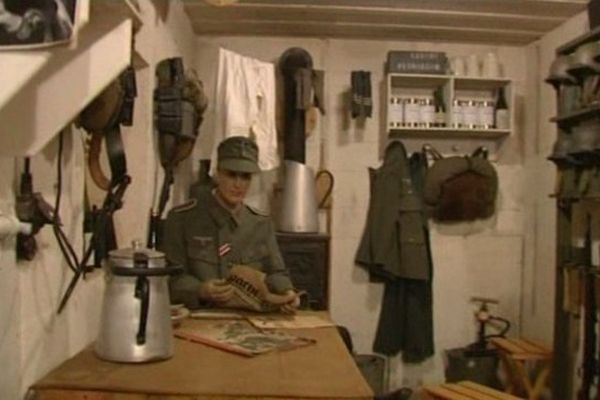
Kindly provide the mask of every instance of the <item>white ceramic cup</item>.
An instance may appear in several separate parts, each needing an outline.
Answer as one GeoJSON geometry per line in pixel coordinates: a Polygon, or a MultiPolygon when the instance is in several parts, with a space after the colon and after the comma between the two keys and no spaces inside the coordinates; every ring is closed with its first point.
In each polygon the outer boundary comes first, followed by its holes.
{"type": "Polygon", "coordinates": [[[468,56],[466,64],[466,75],[470,77],[477,77],[481,76],[481,74],[479,60],[478,56],[476,54],[472,54],[468,56]]]}
{"type": "Polygon", "coordinates": [[[485,56],[483,60],[482,69],[482,76],[489,78],[496,78],[500,76],[500,68],[498,58],[496,54],[492,52],[488,52],[485,56]]]}
{"type": "Polygon", "coordinates": [[[461,57],[455,57],[451,59],[451,66],[452,74],[456,76],[464,76],[465,74],[465,62],[463,58],[461,57]]]}

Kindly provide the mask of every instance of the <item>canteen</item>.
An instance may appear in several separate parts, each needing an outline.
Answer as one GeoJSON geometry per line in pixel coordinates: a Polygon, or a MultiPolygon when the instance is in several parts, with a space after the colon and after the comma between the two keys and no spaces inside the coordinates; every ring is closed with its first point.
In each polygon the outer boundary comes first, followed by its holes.
{"type": "Polygon", "coordinates": [[[170,305],[168,283],[168,276],[180,271],[181,267],[167,267],[164,253],[141,247],[140,243],[134,242],[131,248],[114,250],[109,253],[109,267],[107,273],[107,281],[104,295],[99,333],[95,345],[95,353],[99,358],[110,361],[130,363],[136,363],[162,360],[172,357],[173,353],[172,325],[170,315],[170,305]]]}

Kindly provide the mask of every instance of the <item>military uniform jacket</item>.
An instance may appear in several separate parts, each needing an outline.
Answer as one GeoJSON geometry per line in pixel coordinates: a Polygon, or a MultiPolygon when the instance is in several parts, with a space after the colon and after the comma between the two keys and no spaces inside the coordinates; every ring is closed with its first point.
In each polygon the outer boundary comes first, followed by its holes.
{"type": "Polygon", "coordinates": [[[213,279],[225,279],[232,264],[244,264],[262,271],[267,275],[266,282],[271,292],[281,293],[293,287],[277,244],[271,219],[244,205],[237,215],[233,215],[219,204],[209,188],[202,188],[194,200],[172,209],[169,213],[165,224],[164,249],[169,262],[183,267],[184,273],[174,277],[170,280],[171,299],[172,303],[183,303],[190,308],[197,308],[201,305],[197,294],[201,283],[213,279]]]}
{"type": "Polygon", "coordinates": [[[422,202],[413,185],[406,152],[401,142],[394,142],[387,148],[383,166],[376,170],[369,168],[371,188],[371,193],[366,226],[356,256],[356,263],[368,269],[372,277],[392,280],[400,278],[426,280],[430,280],[429,259],[425,233],[422,202]]]}
{"type": "Polygon", "coordinates": [[[415,168],[411,168],[404,146],[399,142],[392,142],[386,150],[383,166],[376,170],[370,169],[371,191],[367,221],[355,260],[358,265],[368,270],[372,281],[384,281],[385,287],[381,311],[373,348],[375,352],[393,356],[401,351],[404,362],[421,362],[434,353],[433,335],[432,290],[432,266],[426,219],[424,215],[420,188],[421,170],[424,165],[423,160],[415,160],[415,168]]]}

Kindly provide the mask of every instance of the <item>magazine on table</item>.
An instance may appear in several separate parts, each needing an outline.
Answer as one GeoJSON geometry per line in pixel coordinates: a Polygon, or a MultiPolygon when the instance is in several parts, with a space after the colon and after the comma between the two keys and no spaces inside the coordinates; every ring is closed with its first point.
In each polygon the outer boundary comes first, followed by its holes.
{"type": "Polygon", "coordinates": [[[226,351],[250,357],[274,351],[286,351],[313,344],[317,341],[313,339],[289,334],[285,332],[269,330],[264,331],[254,326],[246,320],[209,320],[200,326],[190,325],[184,325],[174,331],[176,337],[194,342],[201,343],[226,351]]]}

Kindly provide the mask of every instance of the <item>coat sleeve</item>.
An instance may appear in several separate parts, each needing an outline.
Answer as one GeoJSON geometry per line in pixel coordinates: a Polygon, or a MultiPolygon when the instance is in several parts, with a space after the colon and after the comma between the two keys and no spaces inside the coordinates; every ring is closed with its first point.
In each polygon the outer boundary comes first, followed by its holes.
{"type": "Polygon", "coordinates": [[[369,270],[371,280],[375,281],[383,279],[395,279],[394,270],[399,263],[399,251],[397,243],[398,231],[397,219],[398,211],[397,200],[399,196],[397,173],[383,167],[378,170],[370,170],[371,190],[367,220],[364,233],[356,255],[355,262],[369,270]]]}
{"type": "Polygon", "coordinates": [[[180,214],[174,211],[170,211],[165,224],[164,241],[164,249],[168,263],[183,266],[183,273],[171,277],[169,284],[170,289],[171,303],[184,303],[189,309],[199,308],[198,289],[201,283],[196,277],[191,274],[187,256],[184,229],[185,218],[180,214]]]}
{"type": "Polygon", "coordinates": [[[281,293],[294,288],[288,270],[285,265],[277,243],[272,222],[270,221],[268,226],[266,242],[269,253],[269,264],[266,268],[265,272],[267,273],[266,282],[270,291],[276,293],[281,293]]]}

